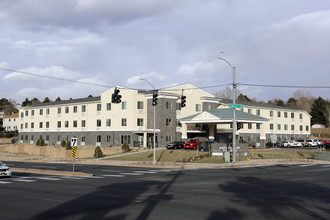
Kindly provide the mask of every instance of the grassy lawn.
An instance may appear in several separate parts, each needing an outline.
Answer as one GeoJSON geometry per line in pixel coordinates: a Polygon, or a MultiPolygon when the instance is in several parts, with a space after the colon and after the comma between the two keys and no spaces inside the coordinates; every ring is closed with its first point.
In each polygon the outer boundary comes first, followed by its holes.
{"type": "MultiPolygon", "coordinates": [[[[185,162],[208,163],[224,163],[223,157],[209,157],[201,158],[197,160],[192,158],[197,158],[197,154],[196,150],[156,150],[156,158],[157,162],[185,162]]],[[[288,151],[255,151],[249,152],[249,159],[313,159],[315,150],[292,150],[288,151]]],[[[148,162],[153,160],[153,151],[148,151],[150,152],[146,152],[113,158],[108,159],[110,160],[131,161],[144,161],[148,162]]],[[[199,156],[208,155],[208,152],[199,152],[199,156]]],[[[246,158],[237,158],[237,161],[241,161],[246,160],[246,158]]]]}

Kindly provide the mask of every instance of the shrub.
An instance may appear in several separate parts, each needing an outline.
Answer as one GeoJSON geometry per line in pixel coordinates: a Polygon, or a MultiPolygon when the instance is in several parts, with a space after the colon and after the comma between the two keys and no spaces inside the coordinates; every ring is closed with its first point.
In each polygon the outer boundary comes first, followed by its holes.
{"type": "Polygon", "coordinates": [[[125,153],[130,151],[130,150],[129,146],[127,142],[123,142],[125,143],[121,146],[123,152],[125,152],[125,153]]]}
{"type": "Polygon", "coordinates": [[[42,138],[40,141],[40,146],[46,146],[45,142],[42,138]]]}
{"type": "Polygon", "coordinates": [[[94,153],[94,158],[99,158],[104,157],[103,153],[100,147],[98,146],[97,146],[94,153]]]}
{"type": "Polygon", "coordinates": [[[66,150],[71,150],[71,142],[69,141],[67,142],[66,143],[66,150]]]}
{"type": "Polygon", "coordinates": [[[40,146],[40,141],[42,140],[38,139],[36,143],[37,146],[40,146]]]}
{"type": "Polygon", "coordinates": [[[66,147],[66,141],[64,140],[62,140],[61,145],[62,147],[66,147]]]}

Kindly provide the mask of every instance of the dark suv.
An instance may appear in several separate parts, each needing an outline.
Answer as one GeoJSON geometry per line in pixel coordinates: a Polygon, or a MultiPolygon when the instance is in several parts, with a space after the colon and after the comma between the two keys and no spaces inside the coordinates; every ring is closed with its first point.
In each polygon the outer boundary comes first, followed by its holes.
{"type": "Polygon", "coordinates": [[[170,143],[165,147],[168,149],[179,149],[183,148],[185,143],[181,141],[175,141],[170,143]]]}

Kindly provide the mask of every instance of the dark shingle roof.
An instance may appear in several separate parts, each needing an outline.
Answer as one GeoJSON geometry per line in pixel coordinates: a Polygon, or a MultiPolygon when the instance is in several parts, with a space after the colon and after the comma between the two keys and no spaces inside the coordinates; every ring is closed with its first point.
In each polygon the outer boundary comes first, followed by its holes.
{"type": "Polygon", "coordinates": [[[92,97],[76,99],[67,100],[59,101],[44,103],[37,104],[29,106],[23,106],[26,107],[33,107],[31,108],[37,107],[41,107],[57,105],[65,105],[70,104],[91,102],[100,101],[101,99],[101,97],[99,96],[95,97],[92,97]]]}
{"type": "MultiPolygon", "coordinates": [[[[276,109],[291,110],[300,110],[298,109],[292,108],[285,106],[279,106],[272,104],[265,103],[259,102],[254,102],[246,101],[236,100],[236,104],[242,104],[246,106],[251,106],[260,107],[276,109]]],[[[233,102],[233,100],[231,99],[222,99],[221,98],[220,103],[227,104],[232,104],[233,102]]]]}

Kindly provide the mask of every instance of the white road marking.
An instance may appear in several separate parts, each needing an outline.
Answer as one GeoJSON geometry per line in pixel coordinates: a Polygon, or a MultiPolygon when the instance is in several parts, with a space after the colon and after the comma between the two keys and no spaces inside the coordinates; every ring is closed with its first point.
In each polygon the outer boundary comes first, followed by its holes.
{"type": "Polygon", "coordinates": [[[26,182],[35,182],[38,180],[33,180],[21,178],[15,178],[17,179],[13,179],[13,181],[26,182]]]}
{"type": "Polygon", "coordinates": [[[142,173],[151,174],[156,173],[158,172],[150,171],[133,171],[138,173],[142,173]]]}
{"type": "Polygon", "coordinates": [[[11,182],[0,181],[0,184],[6,184],[11,183],[11,182]]]}
{"type": "Polygon", "coordinates": [[[136,173],[121,173],[119,174],[126,175],[142,175],[144,174],[136,173]]]}
{"type": "Polygon", "coordinates": [[[126,175],[103,175],[101,176],[110,177],[124,177],[126,175]]]}

